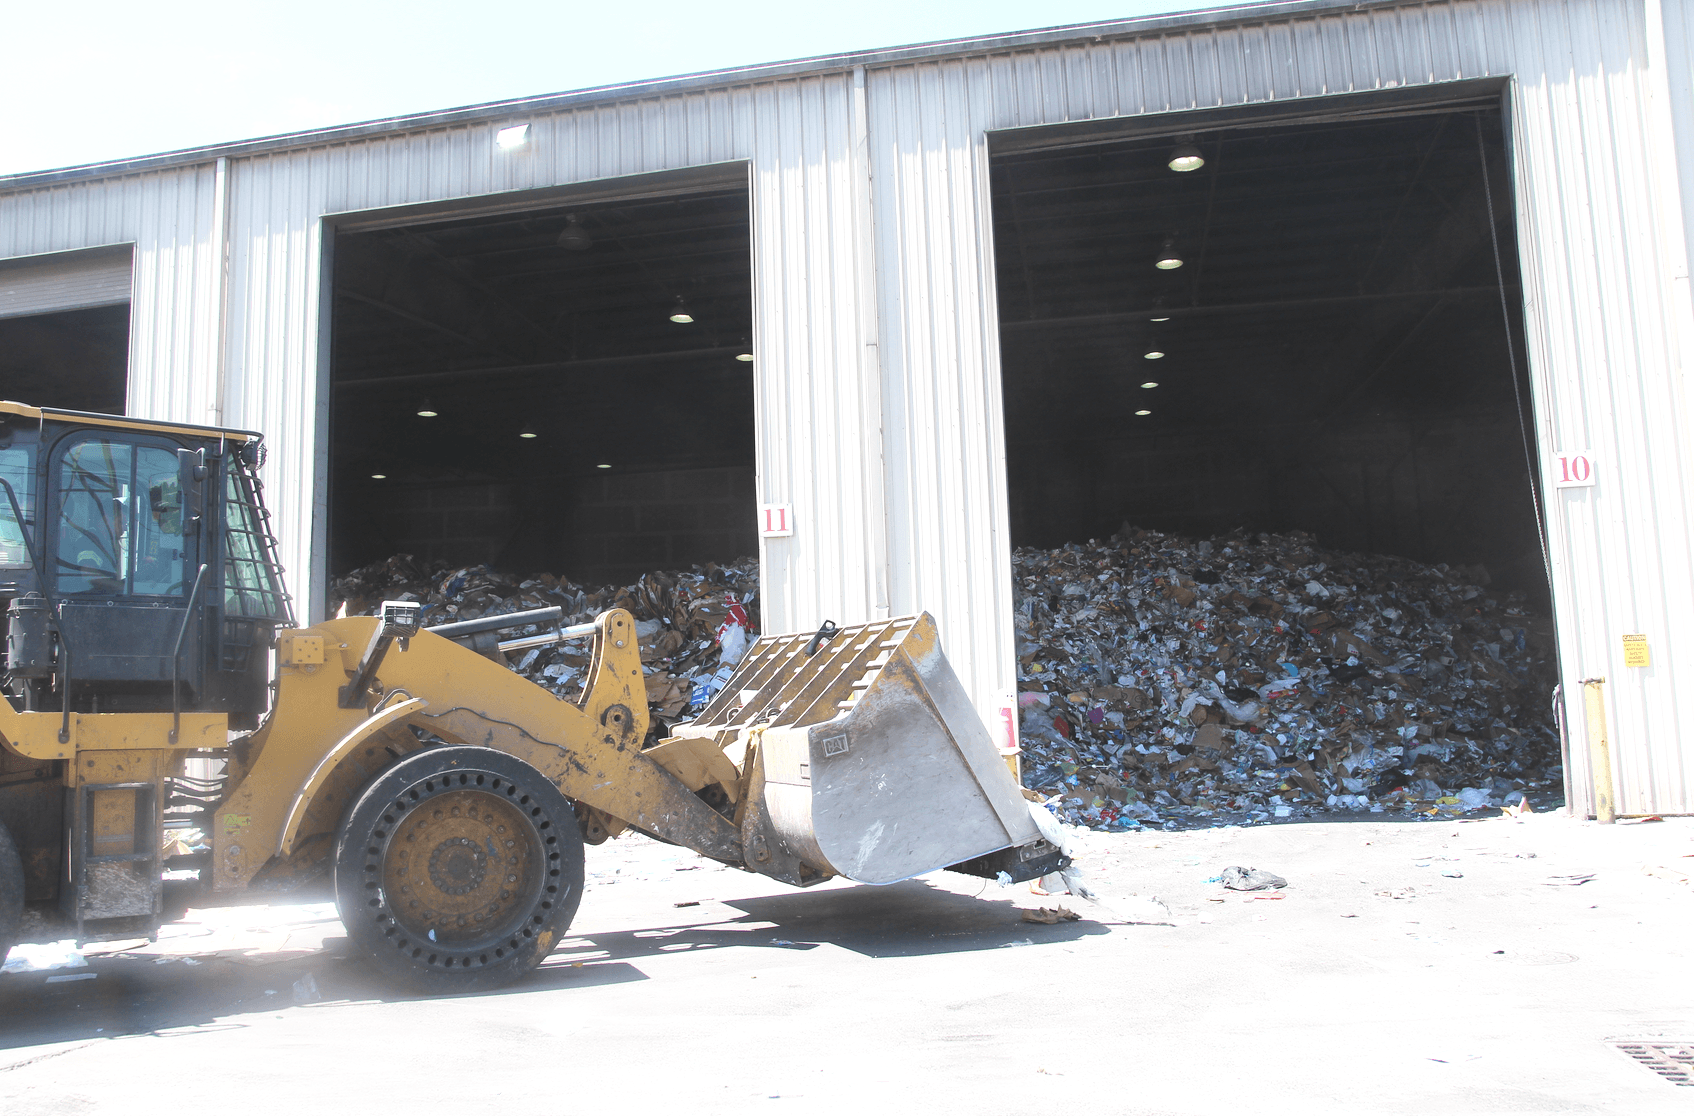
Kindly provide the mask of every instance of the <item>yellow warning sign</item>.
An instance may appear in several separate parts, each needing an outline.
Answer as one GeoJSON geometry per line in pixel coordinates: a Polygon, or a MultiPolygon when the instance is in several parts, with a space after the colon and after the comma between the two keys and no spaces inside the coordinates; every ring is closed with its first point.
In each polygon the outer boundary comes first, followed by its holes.
{"type": "Polygon", "coordinates": [[[1645,634],[1626,634],[1622,636],[1624,653],[1624,667],[1651,667],[1650,649],[1645,634]]]}

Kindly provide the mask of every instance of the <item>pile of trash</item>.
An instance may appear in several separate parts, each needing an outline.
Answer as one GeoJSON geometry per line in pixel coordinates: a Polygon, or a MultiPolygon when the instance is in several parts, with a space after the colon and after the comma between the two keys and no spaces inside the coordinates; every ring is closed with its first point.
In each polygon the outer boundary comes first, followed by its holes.
{"type": "Polygon", "coordinates": [[[1508,804],[1557,786],[1562,776],[1558,733],[1550,701],[1555,679],[1552,622],[1527,610],[1521,594],[1489,592],[1485,569],[1430,566],[1393,556],[1327,552],[1305,534],[1232,533],[1208,541],[1126,527],[1108,541],[1013,553],[1024,783],[1049,796],[1052,810],[1066,822],[1098,828],[1242,823],[1342,809],[1440,814],[1508,804]]]}
{"type": "MultiPolygon", "coordinates": [[[[745,557],[729,565],[710,564],[687,571],[651,572],[628,586],[583,587],[545,572],[515,578],[484,565],[464,568],[420,564],[411,555],[401,554],[355,570],[332,583],[331,608],[334,615],[373,615],[385,599],[422,602],[422,623],[427,626],[555,606],[563,608],[562,625],[586,623],[610,608],[627,608],[635,617],[654,731],[663,734],[667,723],[697,712],[726,681],[758,631],[758,559],[745,557]]],[[[564,698],[578,699],[586,679],[590,648],[583,640],[513,653],[510,664],[528,678],[564,698]]],[[[531,625],[500,633],[502,639],[514,639],[552,629],[531,625]]]]}

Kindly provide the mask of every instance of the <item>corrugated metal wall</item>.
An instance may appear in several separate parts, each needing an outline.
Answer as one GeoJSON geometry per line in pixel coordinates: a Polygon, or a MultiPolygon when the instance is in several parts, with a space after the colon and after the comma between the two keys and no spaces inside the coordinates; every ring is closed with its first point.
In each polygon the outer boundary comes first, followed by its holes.
{"type": "MultiPolygon", "coordinates": [[[[1688,35],[1683,12],[1661,13],[1659,0],[1459,0],[1279,13],[1218,26],[1188,21],[1161,31],[941,57],[794,77],[392,134],[0,196],[0,257],[130,241],[137,245],[131,395],[136,414],[260,427],[272,440],[271,495],[296,585],[323,547],[323,216],[737,160],[748,162],[753,209],[760,499],[796,505],[796,536],[766,543],[766,614],[773,627],[796,628],[924,607],[934,610],[967,685],[985,711],[1013,686],[1006,496],[985,133],[990,130],[1233,106],[1491,76],[1512,76],[1510,104],[1529,343],[1542,448],[1593,449],[1604,471],[1596,488],[1550,494],[1548,513],[1566,682],[1607,675],[1625,810],[1694,808],[1694,730],[1682,727],[1672,671],[1694,653],[1694,540],[1690,540],[1689,414],[1681,377],[1691,334],[1683,183],[1670,150],[1689,158],[1688,35]],[[1653,639],[1654,667],[1625,670],[1618,635],[1638,630],[1653,639]],[[495,149],[496,128],[527,120],[534,141],[514,154],[495,149]]],[[[1584,746],[1579,705],[1573,705],[1575,746],[1584,746]]]]}
{"type": "MultiPolygon", "coordinates": [[[[978,665],[977,697],[1010,687],[1004,479],[986,179],[986,131],[1512,75],[1510,106],[1531,364],[1542,448],[1592,449],[1608,474],[1599,486],[1548,494],[1555,588],[1567,692],[1582,678],[1606,675],[1620,777],[1620,807],[1627,811],[1694,809],[1694,732],[1685,725],[1673,678],[1694,651],[1694,502],[1689,491],[1689,416],[1682,380],[1688,334],[1687,256],[1664,71],[1650,68],[1642,6],[1620,0],[1531,3],[1496,0],[1379,8],[889,67],[875,72],[871,87],[873,155],[888,349],[890,514],[896,609],[940,601],[954,644],[965,631],[976,648],[1002,648],[988,685],[978,665]],[[1647,632],[1655,655],[1651,669],[1623,668],[1620,634],[1647,632]]],[[[1587,801],[1587,771],[1572,764],[1577,801],[1587,801]]],[[[1579,700],[1572,709],[1577,756],[1585,745],[1579,700]]]]}

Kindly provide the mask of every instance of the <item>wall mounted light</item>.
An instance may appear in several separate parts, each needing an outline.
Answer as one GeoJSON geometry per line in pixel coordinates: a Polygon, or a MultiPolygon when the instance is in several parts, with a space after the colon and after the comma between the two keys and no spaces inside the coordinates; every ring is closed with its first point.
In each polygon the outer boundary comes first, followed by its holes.
{"type": "Polygon", "coordinates": [[[1179,145],[1171,151],[1167,164],[1170,170],[1180,173],[1192,172],[1204,166],[1205,160],[1200,150],[1193,143],[1194,138],[1192,134],[1178,136],[1179,145]]]}
{"type": "Polygon", "coordinates": [[[1184,262],[1176,250],[1174,233],[1164,239],[1155,261],[1155,267],[1162,270],[1172,270],[1182,267],[1184,262]]]}
{"type": "Polygon", "coordinates": [[[512,150],[522,147],[529,142],[530,125],[526,124],[511,126],[498,130],[495,137],[496,146],[503,150],[512,150]]]}
{"type": "Polygon", "coordinates": [[[669,316],[671,322],[682,324],[692,323],[694,319],[687,307],[684,298],[679,295],[669,316]]]}

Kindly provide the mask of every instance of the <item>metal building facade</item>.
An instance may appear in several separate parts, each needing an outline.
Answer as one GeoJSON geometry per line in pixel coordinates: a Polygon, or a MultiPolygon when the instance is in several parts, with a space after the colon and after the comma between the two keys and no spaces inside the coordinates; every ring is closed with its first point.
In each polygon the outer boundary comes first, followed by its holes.
{"type": "MultiPolygon", "coordinates": [[[[926,608],[937,614],[950,655],[985,712],[1014,688],[1007,498],[988,175],[990,132],[1292,101],[1321,113],[1325,97],[1496,78],[1505,86],[1537,437],[1542,451],[1589,449],[1605,470],[1594,488],[1547,490],[1546,513],[1564,684],[1605,676],[1622,811],[1694,811],[1694,731],[1682,723],[1676,670],[1694,654],[1694,476],[1684,372],[1694,331],[1688,267],[1694,230],[1694,29],[1681,5],[1654,0],[1466,0],[1348,4],[1311,0],[829,59],[504,104],[95,167],[0,179],[0,260],[109,245],[134,245],[129,401],[135,415],[260,428],[270,439],[270,500],[298,592],[321,601],[326,510],[326,229],[348,216],[440,202],[512,206],[629,176],[711,168],[748,175],[752,205],[759,499],[795,505],[797,534],[764,542],[766,624],[783,630],[926,608]],[[1623,667],[1620,635],[1645,632],[1654,646],[1651,668],[1623,667]],[[532,141],[514,153],[495,148],[495,130],[528,122],[532,141]]],[[[1572,701],[1571,748],[1579,761],[1585,743],[1580,701],[1572,701]]],[[[1586,765],[1570,764],[1574,806],[1589,794],[1586,765]]]]}

